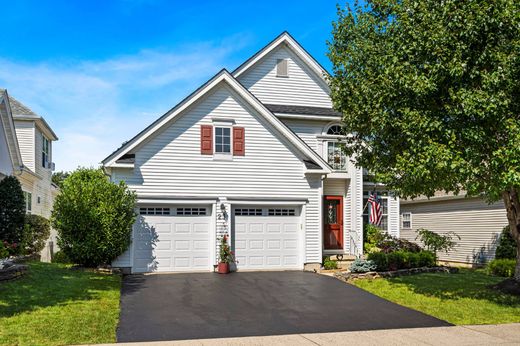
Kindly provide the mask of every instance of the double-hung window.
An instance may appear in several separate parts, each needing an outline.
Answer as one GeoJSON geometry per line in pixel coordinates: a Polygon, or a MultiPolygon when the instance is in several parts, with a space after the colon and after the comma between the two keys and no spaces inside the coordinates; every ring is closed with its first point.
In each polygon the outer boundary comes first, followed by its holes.
{"type": "Polygon", "coordinates": [[[50,150],[50,142],[47,138],[43,136],[42,139],[42,167],[47,168],[49,168],[50,150]]]}
{"type": "Polygon", "coordinates": [[[402,218],[402,228],[405,229],[411,229],[412,227],[412,217],[411,212],[403,212],[401,216],[402,218]]]}
{"type": "Polygon", "coordinates": [[[227,154],[231,154],[231,128],[229,127],[215,127],[215,153],[227,154]]]}

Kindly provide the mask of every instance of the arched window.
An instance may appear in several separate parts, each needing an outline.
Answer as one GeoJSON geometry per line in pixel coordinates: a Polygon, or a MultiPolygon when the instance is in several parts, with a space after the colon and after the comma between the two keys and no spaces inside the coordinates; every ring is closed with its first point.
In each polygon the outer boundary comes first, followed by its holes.
{"type": "Polygon", "coordinates": [[[340,125],[333,125],[329,127],[326,134],[329,135],[342,135],[342,129],[340,125]]]}

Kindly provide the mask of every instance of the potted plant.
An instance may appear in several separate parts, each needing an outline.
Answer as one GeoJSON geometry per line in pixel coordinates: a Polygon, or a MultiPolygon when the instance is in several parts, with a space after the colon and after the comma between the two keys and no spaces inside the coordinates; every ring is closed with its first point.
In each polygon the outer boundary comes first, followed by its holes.
{"type": "Polygon", "coordinates": [[[220,243],[219,260],[217,271],[221,274],[226,274],[230,272],[230,264],[235,262],[234,254],[231,249],[228,243],[228,238],[225,234],[221,239],[220,243]]]}

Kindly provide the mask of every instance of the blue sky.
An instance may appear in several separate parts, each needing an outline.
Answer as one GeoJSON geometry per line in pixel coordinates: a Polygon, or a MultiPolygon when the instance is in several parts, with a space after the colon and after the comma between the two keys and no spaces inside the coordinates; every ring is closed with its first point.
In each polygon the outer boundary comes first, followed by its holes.
{"type": "Polygon", "coordinates": [[[4,12],[0,26],[0,88],[6,88],[10,94],[45,118],[60,138],[53,149],[57,170],[71,170],[79,166],[95,166],[123,142],[129,139],[195,89],[222,68],[233,69],[286,29],[326,68],[330,70],[330,64],[326,56],[326,40],[330,39],[332,23],[336,18],[336,1],[177,1],[169,0],[69,1],[50,1],[0,0],[4,12]]]}

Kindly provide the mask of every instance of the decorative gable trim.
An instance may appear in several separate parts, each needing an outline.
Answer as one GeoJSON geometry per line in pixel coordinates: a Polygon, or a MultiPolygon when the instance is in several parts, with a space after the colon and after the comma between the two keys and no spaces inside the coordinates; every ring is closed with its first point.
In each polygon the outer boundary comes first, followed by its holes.
{"type": "Polygon", "coordinates": [[[328,89],[328,84],[325,77],[330,75],[329,74],[326,69],[305,50],[286,30],[284,32],[251,57],[232,72],[232,74],[235,78],[239,77],[267,55],[281,45],[284,44],[292,50],[302,61],[306,63],[309,67],[324,83],[328,89]]]}
{"type": "Polygon", "coordinates": [[[18,141],[16,136],[16,132],[10,104],[10,99],[8,95],[7,90],[0,89],[0,120],[2,123],[6,140],[7,141],[8,151],[9,151],[14,172],[20,172],[23,168],[23,163],[20,150],[18,141]]]}
{"type": "Polygon", "coordinates": [[[289,129],[252,94],[237,81],[227,70],[223,69],[216,75],[184,100],[153,123],[102,161],[103,165],[107,167],[112,166],[119,157],[128,153],[165,126],[166,126],[174,119],[180,115],[188,108],[221,83],[225,83],[251,106],[255,110],[262,116],[298,150],[306,157],[316,162],[322,169],[322,173],[331,173],[332,171],[329,165],[313,150],[301,139],[289,129]]]}

